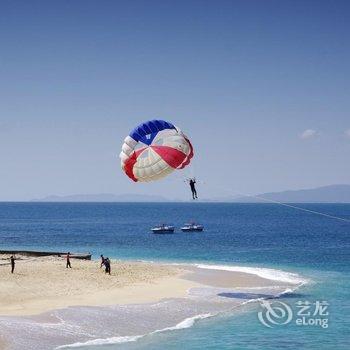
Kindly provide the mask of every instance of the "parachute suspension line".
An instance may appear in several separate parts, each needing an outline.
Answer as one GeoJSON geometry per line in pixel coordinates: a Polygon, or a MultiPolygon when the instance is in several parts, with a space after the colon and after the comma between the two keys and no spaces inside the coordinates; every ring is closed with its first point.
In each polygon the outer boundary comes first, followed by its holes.
{"type": "Polygon", "coordinates": [[[250,195],[239,193],[236,194],[246,197],[256,198],[264,201],[283,206],[310,213],[326,217],[339,220],[345,222],[350,223],[350,219],[348,219],[328,214],[309,209],[303,208],[293,205],[269,199],[255,195],[250,195]]]}
{"type": "MultiPolygon", "coordinates": [[[[235,192],[230,195],[254,198],[259,199],[263,201],[290,208],[297,210],[302,211],[321,216],[329,218],[338,220],[343,222],[350,223],[350,219],[345,218],[336,216],[313,210],[300,207],[294,205],[281,202],[262,197],[258,195],[251,195],[238,192],[235,192]]],[[[223,187],[215,185],[213,186],[210,184],[205,182],[206,185],[207,183],[210,187],[214,187],[218,189],[223,190],[227,193],[229,191],[223,187]]]]}
{"type": "Polygon", "coordinates": [[[181,174],[184,182],[188,182],[190,178],[191,179],[196,178],[195,164],[195,160],[193,159],[192,159],[190,164],[185,168],[181,170],[182,171],[177,173],[183,173],[181,174]]]}

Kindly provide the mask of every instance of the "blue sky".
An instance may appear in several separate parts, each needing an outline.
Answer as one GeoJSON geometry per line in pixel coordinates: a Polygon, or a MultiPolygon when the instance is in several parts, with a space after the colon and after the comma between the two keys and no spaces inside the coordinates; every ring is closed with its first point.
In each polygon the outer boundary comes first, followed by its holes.
{"type": "Polygon", "coordinates": [[[52,194],[65,195],[79,193],[126,193],[157,194],[184,199],[188,197],[188,190],[182,182],[183,176],[195,174],[201,181],[198,189],[203,198],[239,193],[253,193],[320,186],[337,183],[350,183],[350,87],[350,4],[346,1],[78,1],[3,1],[0,7],[0,200],[25,200],[52,194]],[[152,184],[134,184],[121,171],[118,157],[123,138],[140,122],[155,118],[167,119],[185,131],[194,143],[196,155],[193,167],[186,172],[152,184]]]}

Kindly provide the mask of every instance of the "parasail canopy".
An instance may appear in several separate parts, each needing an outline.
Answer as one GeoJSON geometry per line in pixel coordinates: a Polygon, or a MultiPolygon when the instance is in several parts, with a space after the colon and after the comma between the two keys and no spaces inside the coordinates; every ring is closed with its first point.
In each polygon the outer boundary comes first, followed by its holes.
{"type": "Polygon", "coordinates": [[[165,177],[177,169],[181,169],[187,166],[194,154],[192,145],[188,138],[179,128],[168,122],[163,120],[151,120],[139,125],[125,138],[120,155],[121,163],[121,167],[129,178],[136,182],[147,182],[157,180],[165,177]]]}

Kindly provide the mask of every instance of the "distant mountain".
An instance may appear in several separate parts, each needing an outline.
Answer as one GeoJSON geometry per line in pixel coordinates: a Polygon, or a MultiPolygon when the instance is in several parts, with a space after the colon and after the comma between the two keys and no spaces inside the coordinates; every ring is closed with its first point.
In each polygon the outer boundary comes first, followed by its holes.
{"type": "MultiPolygon", "coordinates": [[[[199,199],[200,202],[229,202],[252,203],[265,203],[272,201],[290,203],[350,203],[350,185],[331,185],[310,189],[294,190],[278,192],[274,192],[259,194],[255,196],[233,196],[206,198],[199,199]]],[[[135,194],[125,194],[117,195],[116,194],[81,194],[65,196],[59,196],[53,195],[38,199],[31,200],[37,202],[168,202],[181,201],[179,200],[172,200],[163,196],[135,194]]]]}
{"type": "Polygon", "coordinates": [[[152,195],[130,194],[123,194],[119,195],[111,194],[106,194],[78,194],[74,195],[62,196],[51,195],[43,198],[38,199],[34,199],[31,201],[38,202],[167,202],[171,200],[161,196],[152,195]]]}
{"type": "Polygon", "coordinates": [[[257,195],[256,197],[252,196],[242,197],[231,200],[235,202],[257,203],[261,203],[271,201],[297,203],[350,203],[350,185],[331,185],[327,186],[310,189],[294,190],[278,192],[265,193],[257,195]]]}

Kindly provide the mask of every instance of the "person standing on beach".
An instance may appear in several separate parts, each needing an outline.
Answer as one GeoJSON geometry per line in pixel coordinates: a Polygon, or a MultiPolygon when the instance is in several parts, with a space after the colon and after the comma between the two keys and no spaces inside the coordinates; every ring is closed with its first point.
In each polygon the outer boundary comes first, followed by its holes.
{"type": "Polygon", "coordinates": [[[67,253],[66,262],[66,268],[69,268],[67,267],[71,268],[70,257],[70,252],[67,253]]]}
{"type": "Polygon", "coordinates": [[[110,261],[108,257],[104,260],[105,269],[105,273],[108,273],[109,275],[111,274],[111,270],[110,261]]]}
{"type": "Polygon", "coordinates": [[[13,255],[10,257],[11,267],[11,273],[14,273],[15,265],[15,259],[13,255]]]}
{"type": "Polygon", "coordinates": [[[104,264],[105,266],[105,259],[103,255],[104,254],[99,255],[101,256],[101,263],[100,267],[101,269],[104,264]]]}

